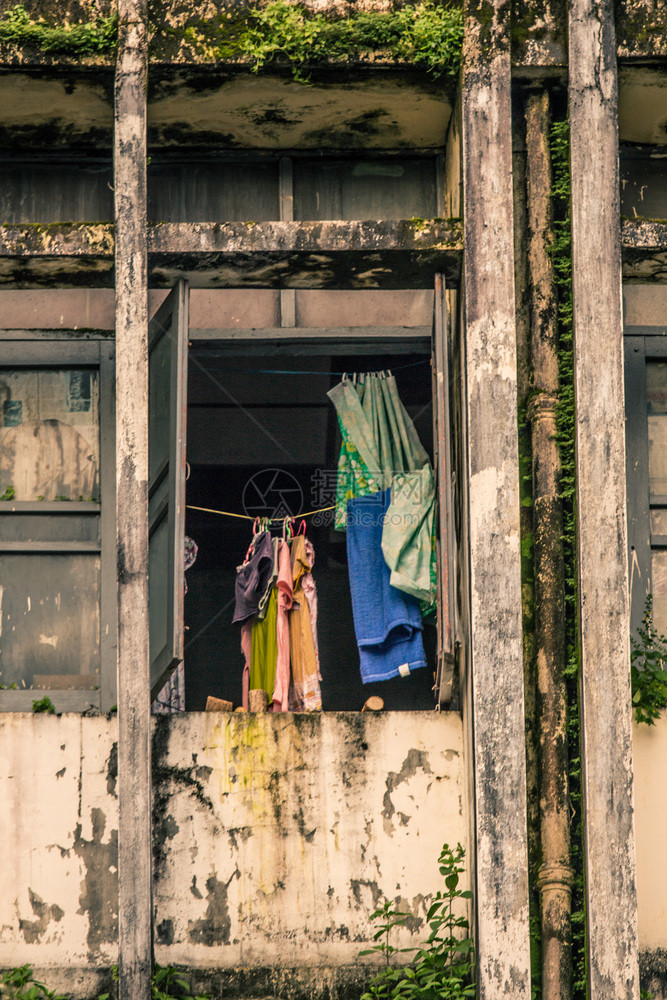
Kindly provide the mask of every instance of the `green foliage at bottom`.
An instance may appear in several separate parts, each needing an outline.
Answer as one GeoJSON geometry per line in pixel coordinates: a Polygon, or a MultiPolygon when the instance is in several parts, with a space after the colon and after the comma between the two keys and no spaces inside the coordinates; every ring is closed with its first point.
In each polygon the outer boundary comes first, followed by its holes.
{"type": "MultiPolygon", "coordinates": [[[[32,966],[28,964],[5,972],[0,980],[0,1000],[71,1000],[66,996],[51,990],[44,984],[34,979],[32,966]]],[[[164,968],[155,965],[151,980],[152,992],[152,1000],[211,1000],[203,996],[194,996],[189,983],[184,977],[183,973],[171,966],[164,968]]],[[[112,1000],[112,995],[108,993],[99,995],[98,1000],[112,1000]]],[[[112,971],[114,980],[118,982],[118,967],[114,966],[112,971]]]]}
{"type": "Polygon", "coordinates": [[[44,984],[34,979],[32,967],[27,964],[3,973],[0,982],[0,1000],[68,1000],[68,998],[48,989],[44,984]]]}
{"type": "Polygon", "coordinates": [[[667,673],[664,668],[667,663],[667,637],[657,632],[653,622],[653,605],[652,594],[647,597],[642,623],[637,630],[637,636],[631,636],[631,670],[632,704],[637,723],[654,724],[667,704],[667,673]]]}
{"type": "Polygon", "coordinates": [[[390,934],[394,928],[404,926],[412,914],[396,910],[389,899],[370,918],[378,923],[374,947],[360,952],[361,956],[379,952],[385,959],[385,966],[371,981],[361,1000],[456,1000],[475,996],[475,987],[472,982],[474,970],[474,948],[467,919],[456,906],[457,901],[472,899],[471,892],[459,889],[460,877],[463,871],[464,848],[459,843],[454,851],[445,843],[439,858],[439,870],[444,879],[445,891],[437,891],[427,913],[427,921],[430,931],[426,940],[420,947],[398,948],[390,943],[390,934]],[[391,964],[399,954],[408,954],[412,956],[408,964],[391,964]]]}

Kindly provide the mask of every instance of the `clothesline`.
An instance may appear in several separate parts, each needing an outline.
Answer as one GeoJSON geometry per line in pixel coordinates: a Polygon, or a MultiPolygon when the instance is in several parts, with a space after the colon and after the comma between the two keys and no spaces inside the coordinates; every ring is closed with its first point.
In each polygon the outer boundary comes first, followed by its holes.
{"type": "MultiPolygon", "coordinates": [[[[224,516],[255,521],[256,517],[248,515],[191,505],[186,505],[187,509],[195,510],[224,516]]],[[[292,519],[296,520],[313,516],[320,513],[331,511],[335,509],[335,505],[326,507],[296,515],[293,518],[290,516],[278,518],[267,518],[271,523],[280,523],[292,519]]]]}

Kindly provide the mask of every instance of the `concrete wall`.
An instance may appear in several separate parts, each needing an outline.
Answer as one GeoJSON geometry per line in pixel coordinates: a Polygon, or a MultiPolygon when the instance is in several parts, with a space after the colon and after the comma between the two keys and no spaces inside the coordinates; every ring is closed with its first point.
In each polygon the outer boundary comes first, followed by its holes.
{"type": "MultiPolygon", "coordinates": [[[[155,941],[157,961],[197,968],[201,987],[262,996],[289,980],[291,996],[341,995],[365,976],[357,955],[373,936],[368,914],[387,896],[412,914],[402,943],[416,943],[422,936],[428,895],[440,887],[437,860],[443,841],[465,843],[467,827],[460,718],[454,713],[411,713],[248,716],[195,713],[153,720],[155,941]]],[[[102,717],[5,715],[0,718],[0,840],[5,846],[5,862],[0,868],[0,968],[31,962],[50,984],[78,996],[94,996],[117,956],[117,879],[116,720],[102,717]]]]}
{"type": "Polygon", "coordinates": [[[667,829],[667,792],[665,780],[667,769],[667,716],[663,716],[653,727],[634,725],[633,731],[635,823],[637,852],[637,880],[641,985],[655,995],[655,1000],[667,1000],[667,865],[665,861],[665,833],[667,829]]]}

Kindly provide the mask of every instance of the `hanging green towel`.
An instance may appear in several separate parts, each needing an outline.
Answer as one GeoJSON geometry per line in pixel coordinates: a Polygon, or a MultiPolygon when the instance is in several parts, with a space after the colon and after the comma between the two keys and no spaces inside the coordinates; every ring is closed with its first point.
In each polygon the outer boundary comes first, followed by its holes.
{"type": "Polygon", "coordinates": [[[434,476],[430,466],[426,465],[416,473],[398,473],[392,480],[390,504],[385,519],[382,537],[382,550],[387,564],[391,572],[389,584],[418,598],[422,603],[422,610],[426,613],[435,602],[437,583],[437,559],[434,518],[435,498],[434,476]]]}
{"type": "Polygon", "coordinates": [[[418,597],[426,608],[430,608],[435,600],[437,563],[435,551],[434,484],[428,456],[420,441],[414,424],[401,402],[394,376],[389,373],[368,373],[356,381],[345,379],[327,393],[336,409],[342,440],[337,479],[335,526],[338,530],[346,530],[347,500],[391,487],[391,501],[383,529],[382,545],[384,555],[391,572],[391,585],[418,597]]]}

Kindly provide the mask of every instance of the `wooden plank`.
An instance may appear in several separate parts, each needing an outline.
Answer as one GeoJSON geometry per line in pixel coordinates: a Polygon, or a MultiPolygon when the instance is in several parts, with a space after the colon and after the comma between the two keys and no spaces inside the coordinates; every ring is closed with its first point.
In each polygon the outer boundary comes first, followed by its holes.
{"type": "Polygon", "coordinates": [[[116,477],[115,460],[116,456],[115,399],[115,342],[100,342],[100,440],[101,444],[100,471],[101,516],[100,523],[101,547],[100,614],[100,642],[101,658],[100,681],[100,703],[102,711],[107,712],[117,703],[118,598],[118,587],[116,569],[116,477]]]}
{"type": "Polygon", "coordinates": [[[48,515],[52,514],[89,515],[98,515],[102,506],[98,503],[93,501],[2,501],[0,505],[0,515],[7,514],[25,514],[48,515]]]}
{"type": "Polygon", "coordinates": [[[16,540],[12,541],[0,540],[0,552],[53,553],[87,553],[100,552],[100,543],[95,541],[77,540],[66,540],[23,541],[16,540]]]}
{"type": "Polygon", "coordinates": [[[465,240],[464,263],[468,474],[473,737],[475,770],[476,882],[478,993],[480,1000],[528,1000],[531,992],[529,934],[520,551],[516,331],[515,318],[512,171],[511,76],[509,45],[509,6],[496,0],[491,5],[466,0],[462,95],[462,119],[465,240]]]}
{"type": "MultiPolygon", "coordinates": [[[[400,342],[416,339],[430,341],[431,331],[429,326],[406,327],[369,327],[337,327],[315,328],[300,327],[289,332],[282,328],[238,328],[222,329],[190,328],[189,337],[191,341],[211,341],[230,343],[237,342],[244,345],[249,342],[260,341],[289,343],[294,344],[315,344],[322,341],[334,343],[341,340],[350,341],[376,340],[389,341],[396,340],[400,342]]],[[[345,350],[350,346],[346,343],[345,350]]]]}
{"type": "Polygon", "coordinates": [[[445,283],[441,275],[436,275],[435,284],[434,346],[433,353],[434,377],[434,395],[435,449],[438,502],[438,657],[436,677],[436,700],[439,705],[450,702],[453,682],[455,623],[454,619],[453,554],[452,482],[451,463],[451,438],[449,414],[449,386],[448,331],[445,283]]]}
{"type": "Polygon", "coordinates": [[[93,341],[75,342],[71,341],[54,343],[32,342],[28,343],[18,340],[3,343],[0,355],[0,363],[8,366],[13,364],[30,365],[35,367],[56,365],[60,366],[73,365],[97,365],[99,357],[99,348],[97,343],[93,341]]]}
{"type": "Polygon", "coordinates": [[[116,240],[116,482],[118,593],[118,701],[119,726],[118,755],[119,840],[118,853],[119,885],[119,1000],[149,1000],[151,993],[152,925],[151,851],[150,710],[148,600],[148,318],[146,219],[146,106],[147,69],[146,0],[118,0],[119,37],[115,87],[114,172],[116,240]]]}
{"type": "Polygon", "coordinates": [[[33,329],[28,330],[18,329],[10,329],[0,330],[0,341],[15,341],[64,342],[68,343],[86,341],[112,340],[114,336],[114,331],[96,331],[72,329],[33,329]]]}
{"type": "Polygon", "coordinates": [[[151,456],[149,475],[149,617],[151,633],[151,699],[155,698],[175,666],[183,659],[184,564],[186,447],[188,344],[188,289],[185,281],[179,281],[149,324],[149,452],[151,456]],[[155,390],[156,400],[167,400],[168,412],[162,413],[152,394],[155,390]],[[158,358],[165,338],[167,362],[158,358]],[[161,549],[157,542],[166,530],[166,546],[161,549]],[[162,427],[168,427],[168,437],[159,440],[162,427]],[[156,578],[160,585],[152,590],[156,578]],[[167,383],[160,387],[160,377],[167,383]]]}
{"type": "Polygon", "coordinates": [[[639,996],[635,848],[632,797],[632,747],[629,634],[623,372],[617,70],[612,0],[571,0],[569,12],[569,98],[571,137],[571,196],[572,210],[578,539],[581,639],[582,742],[588,947],[590,995],[608,1000],[634,1000],[639,996]]]}

